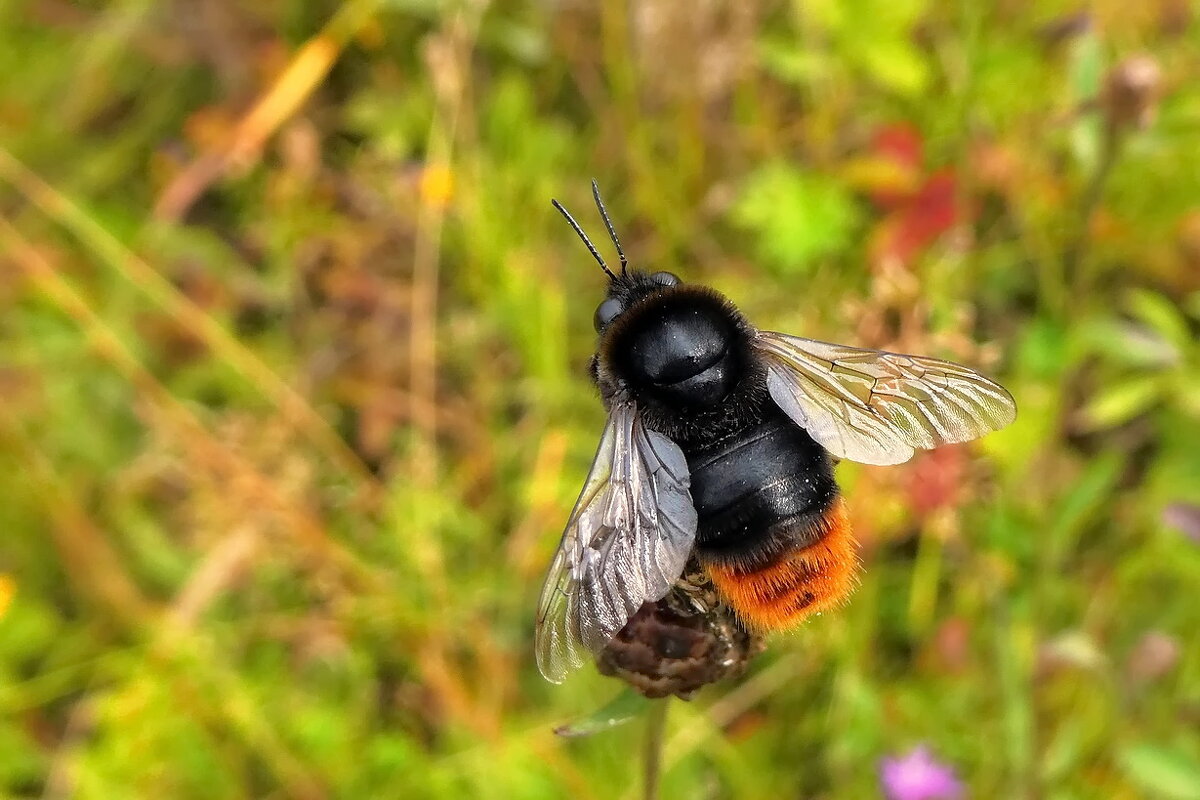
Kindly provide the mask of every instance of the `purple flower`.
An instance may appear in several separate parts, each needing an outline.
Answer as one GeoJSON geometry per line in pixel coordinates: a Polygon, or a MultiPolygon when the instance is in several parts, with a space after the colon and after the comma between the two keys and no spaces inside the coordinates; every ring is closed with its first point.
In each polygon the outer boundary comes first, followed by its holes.
{"type": "Polygon", "coordinates": [[[897,758],[882,758],[880,766],[880,777],[885,796],[890,800],[959,800],[963,795],[963,787],[951,768],[934,760],[927,746],[922,745],[897,758]]]}

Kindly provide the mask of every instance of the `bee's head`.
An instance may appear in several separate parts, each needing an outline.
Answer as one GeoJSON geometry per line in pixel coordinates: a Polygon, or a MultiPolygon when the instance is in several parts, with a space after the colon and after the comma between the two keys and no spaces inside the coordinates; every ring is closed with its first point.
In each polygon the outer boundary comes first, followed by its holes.
{"type": "Polygon", "coordinates": [[[664,271],[649,274],[637,270],[631,271],[624,269],[620,275],[611,276],[605,298],[596,308],[593,319],[595,329],[598,334],[602,334],[627,311],[643,300],[653,295],[669,294],[671,289],[681,285],[680,279],[672,273],[664,271]]]}
{"type": "Polygon", "coordinates": [[[742,371],[748,327],[737,310],[718,293],[705,287],[684,285],[672,272],[649,273],[628,269],[628,263],[593,180],[593,195],[621,260],[620,273],[612,272],[574,218],[556,201],[552,201],[574,229],[610,279],[605,298],[596,309],[593,322],[600,337],[600,350],[593,364],[594,376],[601,382],[601,374],[628,388],[638,399],[697,407],[713,406],[728,396],[742,371]]]}

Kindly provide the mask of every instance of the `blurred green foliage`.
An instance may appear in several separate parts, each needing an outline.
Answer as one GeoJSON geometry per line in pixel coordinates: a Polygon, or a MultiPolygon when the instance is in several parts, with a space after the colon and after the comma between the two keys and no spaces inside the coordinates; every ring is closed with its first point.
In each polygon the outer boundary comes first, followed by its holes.
{"type": "Polygon", "coordinates": [[[593,452],[603,414],[584,373],[602,277],[547,201],[556,195],[596,234],[587,181],[597,177],[632,260],[721,288],[759,325],[823,339],[951,357],[994,373],[1019,400],[1019,422],[976,445],[927,454],[897,469],[839,466],[867,566],[850,605],[774,642],[747,677],[672,708],[663,788],[666,797],[878,797],[878,759],[925,741],[981,798],[1200,798],[1200,286],[1200,26],[1188,1],[964,4],[882,1],[561,3],[309,2],[13,0],[0,6],[0,530],[0,794],[16,797],[608,797],[637,792],[635,726],[564,740],[553,729],[608,702],[618,687],[589,672],[558,688],[539,678],[530,653],[537,587],[593,452]]]}
{"type": "Polygon", "coordinates": [[[807,271],[818,258],[835,254],[845,249],[850,243],[857,214],[853,198],[840,183],[805,174],[786,162],[777,162],[762,166],[745,180],[738,203],[733,210],[734,221],[755,234],[761,266],[784,272],[791,270],[807,271]]]}

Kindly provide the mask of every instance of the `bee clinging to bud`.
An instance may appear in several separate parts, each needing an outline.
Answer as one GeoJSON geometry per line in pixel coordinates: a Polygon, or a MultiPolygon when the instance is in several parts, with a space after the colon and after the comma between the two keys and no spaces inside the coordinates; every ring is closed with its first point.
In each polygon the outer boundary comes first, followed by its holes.
{"type": "Polygon", "coordinates": [[[859,557],[833,471],[833,458],[878,465],[903,463],[918,450],[972,440],[1012,423],[1017,409],[1007,390],[967,367],[939,359],[849,347],[754,328],[731,302],[711,288],[685,283],[672,273],[631,270],[593,180],[593,195],[620,260],[619,271],[611,270],[577,222],[554,201],[608,277],[608,288],[593,317],[599,340],[590,371],[609,415],[588,477],[568,521],[541,594],[536,629],[536,660],[544,677],[557,683],[588,654],[610,673],[647,677],[653,692],[687,694],[699,678],[721,678],[755,651],[758,636],[790,627],[846,601],[857,581],[859,557]],[[662,682],[651,656],[681,656],[674,674],[707,659],[687,680],[662,682]]]}

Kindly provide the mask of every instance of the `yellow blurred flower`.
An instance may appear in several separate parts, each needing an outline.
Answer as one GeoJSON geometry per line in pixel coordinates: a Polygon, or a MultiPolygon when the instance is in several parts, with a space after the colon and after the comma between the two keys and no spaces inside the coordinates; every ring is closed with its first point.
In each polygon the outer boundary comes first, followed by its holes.
{"type": "Polygon", "coordinates": [[[4,616],[16,592],[16,583],[9,575],[0,574],[0,619],[4,616]]]}
{"type": "Polygon", "coordinates": [[[424,168],[421,173],[419,186],[420,196],[424,204],[436,207],[445,207],[449,202],[453,193],[453,175],[449,167],[445,165],[433,164],[424,168]]]}

